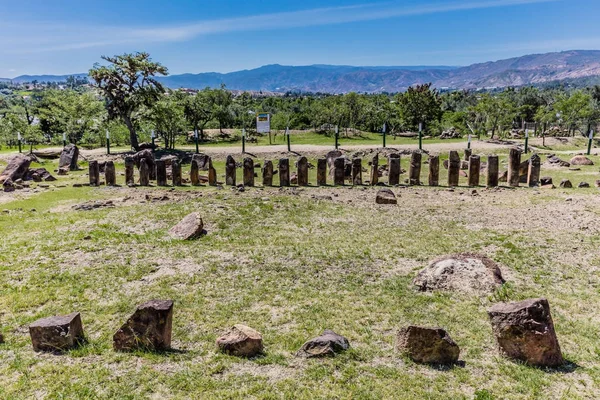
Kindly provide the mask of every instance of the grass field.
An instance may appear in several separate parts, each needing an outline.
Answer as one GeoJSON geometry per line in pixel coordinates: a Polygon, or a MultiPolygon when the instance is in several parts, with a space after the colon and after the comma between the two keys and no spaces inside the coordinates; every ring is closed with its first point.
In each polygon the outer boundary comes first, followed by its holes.
{"type": "MultiPolygon", "coordinates": [[[[72,182],[86,182],[85,170],[60,179],[47,189],[33,185],[30,192],[0,195],[0,330],[7,343],[0,345],[0,399],[37,398],[137,398],[384,399],[396,398],[467,399],[600,398],[599,291],[600,198],[597,189],[546,190],[524,189],[479,190],[418,187],[393,189],[399,197],[399,206],[375,206],[375,187],[248,188],[243,193],[226,188],[72,188],[72,182]],[[496,349],[485,309],[496,302],[540,296],[548,297],[560,343],[568,364],[557,371],[534,368],[503,359],[496,349]],[[453,293],[419,293],[410,284],[416,273],[439,255],[469,251],[483,253],[500,263],[508,283],[494,295],[479,297],[453,293]],[[134,309],[148,299],[174,299],[173,352],[120,354],[112,350],[112,336],[134,309]],[[442,369],[416,364],[393,351],[396,331],[407,324],[431,325],[446,328],[461,348],[462,365],[442,369]],[[89,343],[61,356],[33,353],[27,326],[41,317],[80,311],[89,343]],[[214,342],[229,326],[241,322],[259,330],[265,339],[265,357],[247,360],[219,354],[214,342]],[[293,356],[303,342],[329,328],[349,338],[352,349],[332,359],[304,360],[293,356]],[[209,235],[192,242],[175,241],[167,237],[167,230],[191,211],[201,212],[209,235]],[[112,199],[116,207],[74,212],[73,205],[100,199],[112,199]],[[313,196],[332,196],[330,201],[313,196]]],[[[542,175],[593,183],[599,172],[594,165],[577,171],[542,169],[542,175]]],[[[223,159],[214,161],[220,178],[223,174],[223,159]]],[[[54,161],[43,165],[53,170],[54,161]]]]}

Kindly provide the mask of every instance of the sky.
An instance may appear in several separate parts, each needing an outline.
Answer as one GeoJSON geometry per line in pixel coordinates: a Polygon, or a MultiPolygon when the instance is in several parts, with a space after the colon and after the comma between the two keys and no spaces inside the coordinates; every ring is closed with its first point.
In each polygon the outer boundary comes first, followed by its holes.
{"type": "Polygon", "coordinates": [[[579,49],[600,49],[600,31],[597,24],[600,7],[600,0],[395,0],[370,2],[363,0],[314,0],[292,1],[270,0],[70,0],[0,0],[0,77],[11,78],[26,74],[67,74],[87,72],[102,56],[145,51],[168,68],[171,74],[210,72],[227,72],[255,68],[269,64],[296,65],[324,64],[368,66],[443,65],[460,66],[530,54],[579,49]]]}

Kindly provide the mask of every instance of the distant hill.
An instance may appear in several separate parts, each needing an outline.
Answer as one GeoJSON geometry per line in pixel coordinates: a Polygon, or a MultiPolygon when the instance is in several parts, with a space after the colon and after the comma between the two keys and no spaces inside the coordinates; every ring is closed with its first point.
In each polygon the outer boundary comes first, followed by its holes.
{"type": "MultiPolygon", "coordinates": [[[[432,82],[436,88],[465,89],[498,88],[510,86],[537,85],[542,86],[557,82],[597,82],[600,75],[600,50],[574,50],[555,53],[537,54],[462,67],[440,66],[418,66],[362,67],[323,65],[298,66],[267,65],[256,69],[239,71],[225,74],[211,72],[207,73],[174,75],[158,78],[168,87],[179,88],[202,89],[206,87],[218,87],[224,84],[231,90],[282,92],[292,91],[337,93],[358,92],[394,92],[403,91],[412,85],[432,82]]],[[[49,82],[57,82],[66,80],[67,76],[40,75],[14,77],[13,82],[29,82],[33,80],[49,82]]],[[[80,77],[87,74],[75,74],[80,77]]]]}
{"type": "Polygon", "coordinates": [[[24,83],[31,82],[35,80],[39,82],[65,82],[69,76],[84,77],[88,77],[88,73],[76,73],[78,74],[58,75],[22,75],[14,78],[11,80],[15,83],[24,83]]]}

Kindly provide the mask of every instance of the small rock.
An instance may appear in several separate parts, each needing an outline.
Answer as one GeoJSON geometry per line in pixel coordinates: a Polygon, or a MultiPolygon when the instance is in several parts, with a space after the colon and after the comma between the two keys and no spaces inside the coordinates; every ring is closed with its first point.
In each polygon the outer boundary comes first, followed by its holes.
{"type": "Polygon", "coordinates": [[[154,351],[170,349],[171,344],[172,326],[173,300],[152,300],[138,306],[135,312],[119,330],[113,335],[113,346],[116,351],[131,351],[137,349],[154,351]]]}
{"type": "Polygon", "coordinates": [[[570,160],[570,164],[573,165],[586,166],[590,166],[594,165],[593,161],[588,158],[587,157],[582,155],[579,155],[574,157],[570,160]]]}
{"type": "Polygon", "coordinates": [[[376,199],[376,204],[397,204],[397,199],[395,195],[392,190],[385,188],[386,189],[381,189],[377,192],[376,199]]]}
{"type": "Polygon", "coordinates": [[[560,184],[560,187],[563,188],[571,188],[573,187],[571,181],[567,179],[563,179],[560,184]]]}
{"type": "Polygon", "coordinates": [[[438,364],[453,364],[457,362],[459,358],[460,350],[458,346],[443,328],[431,328],[415,326],[410,326],[400,330],[397,335],[397,342],[396,346],[397,350],[406,355],[414,361],[419,363],[438,364]]]}
{"type": "Polygon", "coordinates": [[[578,188],[589,188],[590,186],[590,184],[586,182],[581,182],[578,184],[578,188]]]}
{"type": "Polygon", "coordinates": [[[221,351],[228,354],[241,357],[252,357],[262,353],[263,349],[262,335],[257,331],[245,325],[238,324],[233,327],[223,336],[217,339],[216,344],[221,351]]]}
{"type": "Polygon", "coordinates": [[[34,351],[55,352],[61,352],[75,347],[82,343],[84,339],[84,334],[81,320],[80,313],[76,312],[71,314],[63,316],[55,316],[41,319],[33,323],[29,326],[29,331],[34,351]]]}
{"type": "Polygon", "coordinates": [[[317,357],[333,356],[337,353],[347,350],[350,346],[348,340],[344,337],[330,330],[325,330],[322,335],[305,342],[295,356],[308,358],[317,357]]]}
{"type": "Polygon", "coordinates": [[[600,188],[600,180],[596,180],[595,182],[595,186],[596,188],[600,188]]]}
{"type": "Polygon", "coordinates": [[[201,236],[203,232],[203,221],[198,212],[195,212],[188,215],[179,223],[169,230],[169,235],[175,239],[186,240],[190,240],[195,239],[201,236]]]}
{"type": "Polygon", "coordinates": [[[552,185],[553,183],[553,179],[550,177],[546,177],[548,176],[540,178],[540,184],[541,186],[548,185],[552,185]]]}

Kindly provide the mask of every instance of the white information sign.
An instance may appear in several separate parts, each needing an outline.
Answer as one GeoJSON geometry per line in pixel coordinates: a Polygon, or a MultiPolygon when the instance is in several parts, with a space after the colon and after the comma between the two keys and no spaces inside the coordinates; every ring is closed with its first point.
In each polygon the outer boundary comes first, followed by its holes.
{"type": "Polygon", "coordinates": [[[270,133],[270,114],[266,113],[259,113],[257,116],[257,132],[260,133],[270,133]]]}

